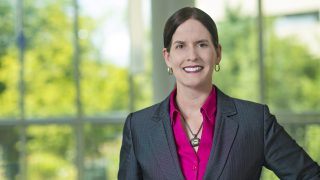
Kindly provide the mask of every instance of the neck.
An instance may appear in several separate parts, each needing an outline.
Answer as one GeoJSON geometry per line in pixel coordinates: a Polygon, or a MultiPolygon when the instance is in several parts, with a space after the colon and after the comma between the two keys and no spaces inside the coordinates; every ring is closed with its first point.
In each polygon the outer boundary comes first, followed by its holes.
{"type": "Polygon", "coordinates": [[[212,85],[210,83],[208,86],[200,88],[199,89],[182,86],[177,85],[177,89],[176,102],[180,110],[187,119],[190,116],[195,113],[199,113],[202,106],[206,100],[210,93],[212,89],[212,85]]]}

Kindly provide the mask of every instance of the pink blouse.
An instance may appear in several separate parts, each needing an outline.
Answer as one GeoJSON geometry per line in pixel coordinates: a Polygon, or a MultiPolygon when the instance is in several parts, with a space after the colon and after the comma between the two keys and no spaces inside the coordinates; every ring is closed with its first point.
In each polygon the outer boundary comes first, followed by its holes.
{"type": "Polygon", "coordinates": [[[209,158],[212,145],[213,141],[214,128],[215,124],[216,108],[216,91],[215,86],[212,86],[211,92],[203,105],[200,110],[202,114],[203,118],[203,128],[199,146],[197,152],[195,152],[191,144],[190,144],[188,136],[184,130],[180,120],[180,113],[176,105],[175,100],[177,90],[175,89],[171,92],[170,99],[170,115],[176,147],[182,172],[186,180],[201,180],[205,173],[207,163],[209,158]]]}

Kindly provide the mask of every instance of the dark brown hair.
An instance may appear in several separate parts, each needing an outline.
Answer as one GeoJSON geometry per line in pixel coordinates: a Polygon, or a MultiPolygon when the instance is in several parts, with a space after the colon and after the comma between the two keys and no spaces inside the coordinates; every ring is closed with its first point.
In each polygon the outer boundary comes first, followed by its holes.
{"type": "Polygon", "coordinates": [[[218,34],[216,25],[215,23],[209,15],[203,11],[197,8],[193,7],[185,7],[177,11],[171,16],[170,16],[165,25],[163,34],[163,38],[164,48],[166,48],[170,52],[172,37],[177,28],[188,19],[193,19],[197,20],[204,25],[209,32],[211,36],[213,44],[217,48],[219,44],[218,34]]]}

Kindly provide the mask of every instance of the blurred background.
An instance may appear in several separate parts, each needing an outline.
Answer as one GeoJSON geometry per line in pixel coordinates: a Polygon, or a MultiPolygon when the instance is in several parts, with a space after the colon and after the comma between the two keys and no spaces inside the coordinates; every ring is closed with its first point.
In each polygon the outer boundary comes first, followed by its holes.
{"type": "MultiPolygon", "coordinates": [[[[283,126],[310,155],[314,159],[320,164],[320,1],[312,0],[186,0],[114,0],[0,0],[0,180],[35,180],[52,179],[89,180],[116,179],[118,167],[123,123],[128,113],[151,105],[162,100],[172,90],[174,79],[168,76],[162,54],[162,33],[165,20],[177,9],[186,6],[196,6],[207,12],[217,23],[223,51],[223,56],[220,72],[215,74],[214,82],[218,87],[231,96],[267,104],[283,126]]],[[[268,170],[264,170],[262,179],[279,179],[268,170]]]]}

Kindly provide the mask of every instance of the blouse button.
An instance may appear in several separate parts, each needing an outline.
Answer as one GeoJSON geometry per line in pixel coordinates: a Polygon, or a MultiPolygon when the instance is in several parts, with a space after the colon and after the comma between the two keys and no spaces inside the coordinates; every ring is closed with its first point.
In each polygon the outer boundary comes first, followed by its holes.
{"type": "Polygon", "coordinates": [[[195,165],[194,164],[192,168],[194,171],[197,170],[197,166],[195,165]]]}

